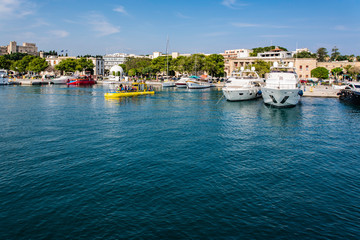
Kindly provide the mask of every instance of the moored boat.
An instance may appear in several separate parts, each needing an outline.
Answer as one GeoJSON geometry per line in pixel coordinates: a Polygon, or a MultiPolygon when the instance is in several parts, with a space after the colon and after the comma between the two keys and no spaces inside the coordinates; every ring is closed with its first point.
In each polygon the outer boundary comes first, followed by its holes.
{"type": "Polygon", "coordinates": [[[264,79],[260,78],[253,66],[251,70],[247,69],[245,71],[243,67],[238,72],[234,72],[226,82],[222,90],[225,97],[228,101],[238,101],[254,99],[260,97],[261,97],[261,87],[264,83],[264,79]]]}
{"type": "Polygon", "coordinates": [[[127,88],[121,87],[120,86],[116,92],[112,92],[106,93],[104,95],[105,98],[116,98],[127,97],[143,95],[151,95],[155,94],[155,91],[150,87],[146,87],[148,86],[144,83],[133,83],[133,87],[125,87],[127,88]]]}
{"type": "Polygon", "coordinates": [[[73,80],[74,79],[78,77],[79,76],[72,75],[70,76],[62,76],[58,78],[53,79],[52,78],[50,82],[54,84],[66,84],[73,80]]]}
{"type": "Polygon", "coordinates": [[[360,103],[360,83],[358,82],[350,82],[352,83],[348,83],[347,86],[338,93],[339,97],[340,100],[351,104],[358,105],[359,107],[360,103]]]}
{"type": "Polygon", "coordinates": [[[262,94],[263,99],[265,104],[277,107],[292,107],[299,103],[300,97],[304,94],[300,88],[299,80],[292,62],[290,62],[288,66],[283,64],[279,65],[276,61],[273,66],[270,70],[269,76],[266,80],[266,84],[261,88],[262,94]]]}
{"type": "Polygon", "coordinates": [[[189,76],[190,79],[186,81],[187,87],[190,89],[197,89],[210,88],[211,86],[211,84],[209,82],[205,81],[201,81],[201,79],[199,77],[195,76],[189,76]]]}
{"type": "Polygon", "coordinates": [[[66,84],[68,85],[92,85],[96,84],[96,82],[91,76],[87,76],[83,75],[85,76],[80,76],[71,80],[71,81],[66,84]]]}

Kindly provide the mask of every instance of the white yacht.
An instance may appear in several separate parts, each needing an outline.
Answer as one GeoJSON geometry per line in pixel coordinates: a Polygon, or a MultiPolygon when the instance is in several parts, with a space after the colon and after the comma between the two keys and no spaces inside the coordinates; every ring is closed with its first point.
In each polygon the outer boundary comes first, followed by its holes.
{"type": "Polygon", "coordinates": [[[0,85],[8,85],[9,83],[7,76],[7,71],[3,69],[0,69],[0,85]]]}
{"type": "Polygon", "coordinates": [[[270,72],[265,85],[261,89],[265,105],[266,104],[278,107],[291,107],[296,105],[299,101],[303,93],[300,87],[299,80],[292,62],[290,62],[287,66],[283,64],[280,65],[275,61],[273,67],[270,68],[270,72]]]}
{"type": "Polygon", "coordinates": [[[67,76],[66,75],[62,76],[58,78],[53,79],[50,81],[54,84],[66,84],[77,77],[79,76],[75,75],[71,75],[67,76]]]}
{"type": "Polygon", "coordinates": [[[186,81],[187,87],[190,89],[197,89],[210,88],[211,86],[211,84],[209,82],[205,81],[201,81],[201,79],[199,77],[195,76],[189,76],[190,79],[186,81]]]}
{"type": "Polygon", "coordinates": [[[191,79],[188,77],[181,77],[180,79],[175,82],[176,87],[181,88],[186,88],[187,86],[186,82],[191,79]]]}
{"type": "Polygon", "coordinates": [[[256,71],[254,66],[249,71],[248,69],[244,70],[244,67],[241,67],[240,71],[234,72],[226,82],[222,90],[225,97],[228,101],[238,101],[254,99],[260,97],[261,97],[261,86],[264,85],[264,79],[260,78],[256,71]]]}
{"type": "Polygon", "coordinates": [[[162,87],[175,87],[176,86],[175,81],[174,81],[170,79],[165,79],[163,83],[162,82],[162,87]]]}

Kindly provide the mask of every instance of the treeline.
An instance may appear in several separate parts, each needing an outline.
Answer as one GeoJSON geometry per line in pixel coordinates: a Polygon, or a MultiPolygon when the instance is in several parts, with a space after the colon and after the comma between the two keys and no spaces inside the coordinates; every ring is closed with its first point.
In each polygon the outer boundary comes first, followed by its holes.
{"type": "Polygon", "coordinates": [[[95,66],[91,60],[84,57],[80,57],[82,58],[76,59],[69,58],[64,60],[63,60],[55,66],[55,69],[61,71],[62,73],[60,74],[63,74],[65,72],[71,72],[73,73],[77,71],[82,72],[82,71],[89,72],[92,74],[93,74],[93,69],[95,66]]]}
{"type": "Polygon", "coordinates": [[[149,77],[154,76],[159,74],[173,76],[175,75],[175,72],[182,74],[193,75],[197,75],[206,73],[214,77],[220,77],[224,76],[224,57],[219,54],[213,54],[206,56],[203,54],[194,54],[190,56],[180,56],[176,58],[172,58],[171,56],[164,56],[158,57],[154,59],[142,58],[135,58],[131,57],[126,59],[125,63],[120,65],[128,76],[134,76],[149,77]]]}
{"type": "Polygon", "coordinates": [[[31,71],[31,72],[38,73],[45,70],[48,66],[48,64],[44,58],[41,58],[37,56],[30,55],[23,53],[12,53],[14,54],[9,54],[1,56],[0,57],[0,68],[8,70],[12,70],[20,73],[21,74],[31,71]]]}
{"type": "Polygon", "coordinates": [[[316,53],[313,53],[305,51],[294,54],[294,58],[316,58],[318,62],[338,61],[347,61],[349,62],[360,61],[360,56],[355,56],[354,54],[350,55],[342,55],[339,51],[339,50],[336,46],[332,48],[331,53],[329,56],[328,51],[326,48],[319,48],[316,53]]]}

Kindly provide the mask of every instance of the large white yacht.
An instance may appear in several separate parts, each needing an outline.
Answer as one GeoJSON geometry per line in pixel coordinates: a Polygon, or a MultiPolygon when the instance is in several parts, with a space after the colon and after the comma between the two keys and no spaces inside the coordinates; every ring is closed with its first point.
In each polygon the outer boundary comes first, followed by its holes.
{"type": "Polygon", "coordinates": [[[186,76],[181,77],[179,80],[178,79],[175,83],[176,87],[179,88],[186,88],[187,86],[186,82],[189,80],[190,80],[190,78],[186,76]]]}
{"type": "Polygon", "coordinates": [[[265,86],[261,88],[262,94],[263,100],[264,98],[264,103],[270,105],[278,107],[291,107],[296,105],[299,101],[303,93],[300,87],[299,80],[292,62],[287,65],[274,62],[274,66],[270,68],[270,72],[266,82],[265,86]]]}
{"type": "Polygon", "coordinates": [[[244,67],[241,67],[240,71],[236,72],[233,72],[229,79],[226,81],[225,85],[222,90],[225,97],[228,101],[238,101],[254,99],[260,97],[261,97],[261,87],[264,83],[264,79],[260,78],[256,71],[254,66],[250,70],[248,69],[244,70],[244,67]]]}

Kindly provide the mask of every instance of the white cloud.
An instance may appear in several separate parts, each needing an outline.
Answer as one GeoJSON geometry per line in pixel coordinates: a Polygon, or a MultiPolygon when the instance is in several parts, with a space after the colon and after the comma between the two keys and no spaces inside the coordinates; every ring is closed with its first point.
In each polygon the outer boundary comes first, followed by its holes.
{"type": "Polygon", "coordinates": [[[205,37],[212,37],[225,36],[229,34],[228,32],[209,32],[211,33],[206,33],[202,35],[205,37]]]}
{"type": "Polygon", "coordinates": [[[336,25],[334,28],[335,30],[344,31],[348,30],[346,26],[342,25],[336,25]]]}
{"type": "Polygon", "coordinates": [[[266,38],[288,38],[293,36],[290,35],[262,35],[259,37],[266,38]]]}
{"type": "Polygon", "coordinates": [[[68,36],[69,34],[69,32],[62,30],[53,30],[49,32],[51,33],[49,34],[51,34],[55,37],[60,38],[64,38],[68,36]]]}
{"type": "Polygon", "coordinates": [[[238,27],[244,28],[249,27],[259,27],[263,26],[259,24],[245,23],[232,23],[233,26],[238,27]]]}
{"type": "Polygon", "coordinates": [[[191,17],[189,16],[183,15],[182,13],[178,12],[177,11],[176,16],[183,19],[191,19],[191,17]]]}
{"type": "Polygon", "coordinates": [[[234,9],[238,9],[242,7],[249,5],[245,3],[238,3],[237,0],[224,0],[220,3],[223,5],[229,8],[234,9]]]}
{"type": "Polygon", "coordinates": [[[91,15],[87,18],[87,22],[92,28],[92,30],[99,33],[99,36],[105,36],[120,32],[120,27],[115,26],[108,22],[105,18],[105,17],[99,14],[89,14],[91,15]]]}
{"type": "Polygon", "coordinates": [[[15,18],[20,18],[34,13],[35,5],[35,4],[29,1],[19,0],[0,0],[0,18],[10,18],[8,17],[15,18]]]}
{"type": "Polygon", "coordinates": [[[246,23],[232,23],[230,24],[236,27],[243,28],[252,27],[256,27],[273,28],[278,28],[280,29],[285,28],[289,28],[288,26],[280,25],[272,25],[262,24],[246,23]]]}
{"type": "Polygon", "coordinates": [[[123,14],[128,15],[127,11],[125,10],[124,6],[118,6],[117,8],[113,9],[113,11],[118,12],[123,14]]]}

